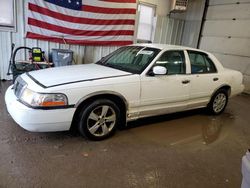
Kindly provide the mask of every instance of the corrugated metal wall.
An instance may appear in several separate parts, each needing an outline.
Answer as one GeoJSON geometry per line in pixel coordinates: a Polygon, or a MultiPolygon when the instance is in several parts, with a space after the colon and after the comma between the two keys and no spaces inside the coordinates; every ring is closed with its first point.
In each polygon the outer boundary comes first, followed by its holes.
{"type": "Polygon", "coordinates": [[[156,28],[154,40],[153,42],[155,43],[170,44],[174,44],[179,45],[183,42],[181,41],[185,22],[184,20],[166,17],[158,17],[157,20],[156,24],[156,28]]]}
{"type": "Polygon", "coordinates": [[[199,39],[199,35],[201,27],[202,20],[204,8],[205,6],[205,0],[190,0],[188,5],[188,9],[186,13],[185,25],[183,35],[182,41],[182,45],[197,48],[198,41],[199,39]]]}
{"type": "Polygon", "coordinates": [[[198,43],[202,20],[204,8],[205,6],[205,0],[189,0],[188,3],[188,7],[186,12],[181,13],[177,13],[171,14],[171,17],[174,18],[178,19],[185,20],[184,28],[183,29],[183,33],[181,41],[182,41],[181,45],[192,47],[196,48],[198,43]]]}
{"type": "MultiPolygon", "coordinates": [[[[11,79],[11,77],[6,75],[8,69],[9,59],[11,51],[11,43],[15,43],[17,47],[22,46],[33,47],[37,46],[42,48],[48,56],[51,49],[55,48],[66,49],[70,49],[74,51],[74,59],[77,64],[88,63],[96,62],[97,60],[118,48],[117,46],[90,46],[68,45],[55,43],[43,41],[28,39],[25,38],[25,20],[27,12],[27,0],[17,0],[17,33],[8,32],[4,32],[0,31],[0,79],[11,79]]],[[[182,33],[183,31],[184,21],[176,19],[170,19],[167,17],[157,17],[157,22],[154,42],[160,43],[177,44],[181,44],[182,33]]],[[[24,52],[17,55],[17,59],[24,59],[24,52]]]]}

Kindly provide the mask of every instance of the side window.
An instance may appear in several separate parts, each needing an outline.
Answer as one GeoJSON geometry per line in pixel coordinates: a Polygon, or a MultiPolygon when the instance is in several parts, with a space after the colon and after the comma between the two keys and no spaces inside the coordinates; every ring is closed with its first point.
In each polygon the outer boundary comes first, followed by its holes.
{"type": "Polygon", "coordinates": [[[207,55],[205,58],[205,59],[207,67],[208,74],[209,73],[213,73],[217,72],[217,71],[213,62],[207,55]]]}
{"type": "Polygon", "coordinates": [[[155,65],[155,66],[157,65],[166,67],[168,71],[167,73],[168,75],[175,74],[184,74],[186,73],[185,64],[185,56],[183,51],[165,51],[157,61],[155,65]]]}
{"type": "Polygon", "coordinates": [[[213,62],[212,61],[207,55],[199,52],[192,51],[188,51],[190,61],[191,65],[191,72],[192,74],[207,73],[212,73],[216,72],[216,69],[213,62]]]}

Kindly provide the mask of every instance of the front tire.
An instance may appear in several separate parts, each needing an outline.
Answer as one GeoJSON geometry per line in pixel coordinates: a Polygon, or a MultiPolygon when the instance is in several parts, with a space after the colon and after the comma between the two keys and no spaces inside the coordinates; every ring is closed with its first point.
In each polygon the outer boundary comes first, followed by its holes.
{"type": "Polygon", "coordinates": [[[209,102],[208,108],[209,112],[214,115],[218,115],[222,113],[225,109],[227,105],[228,101],[228,94],[227,90],[221,89],[219,90],[215,93],[211,99],[210,104],[209,102]]]}
{"type": "Polygon", "coordinates": [[[118,107],[115,103],[110,100],[106,99],[99,99],[95,101],[84,107],[80,114],[80,120],[78,126],[79,132],[84,136],[91,140],[102,140],[107,138],[113,135],[115,132],[121,119],[120,116],[120,111],[118,107]]]}

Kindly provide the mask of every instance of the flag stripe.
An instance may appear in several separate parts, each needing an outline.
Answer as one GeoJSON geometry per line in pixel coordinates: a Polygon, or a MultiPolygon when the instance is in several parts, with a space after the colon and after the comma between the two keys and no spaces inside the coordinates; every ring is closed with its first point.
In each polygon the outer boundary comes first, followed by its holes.
{"type": "Polygon", "coordinates": [[[76,40],[83,40],[100,41],[115,40],[119,41],[120,40],[122,41],[127,40],[131,41],[133,40],[133,36],[122,35],[112,36],[86,36],[72,35],[61,33],[62,32],[53,31],[46,29],[34,26],[30,26],[28,30],[28,32],[36,33],[37,34],[49,36],[53,37],[69,39],[76,40]]]}
{"type": "Polygon", "coordinates": [[[30,18],[34,18],[37,20],[42,21],[46,20],[46,24],[47,23],[58,25],[60,26],[69,28],[74,29],[92,30],[96,31],[97,30],[106,30],[104,31],[111,30],[132,30],[134,29],[134,25],[96,25],[82,24],[70,22],[62,20],[54,19],[56,18],[51,17],[35,12],[30,11],[29,10],[28,15],[30,18]]]}
{"type": "Polygon", "coordinates": [[[88,12],[100,13],[111,14],[136,14],[136,9],[132,8],[106,8],[94,6],[83,5],[85,6],[82,6],[82,10],[88,12]]]}
{"type": "Polygon", "coordinates": [[[121,3],[136,3],[136,0],[99,0],[102,1],[108,2],[121,3]]]}
{"type": "Polygon", "coordinates": [[[45,15],[61,20],[76,23],[86,24],[95,25],[133,25],[135,24],[135,20],[129,19],[122,19],[112,20],[98,19],[94,19],[79,17],[77,17],[66,15],[41,7],[40,6],[29,3],[29,10],[45,15]]]}
{"type": "Polygon", "coordinates": [[[121,8],[126,8],[135,9],[137,8],[137,4],[135,3],[129,3],[119,2],[121,3],[115,2],[102,1],[98,0],[82,0],[83,7],[84,5],[93,6],[108,8],[114,8],[112,9],[121,8]]]}
{"type": "Polygon", "coordinates": [[[49,41],[53,42],[64,43],[64,39],[66,42],[66,43],[71,44],[88,45],[109,45],[116,46],[129,45],[133,43],[133,41],[126,40],[122,41],[95,41],[83,40],[79,40],[65,39],[54,37],[50,37],[43,35],[38,34],[30,32],[27,32],[27,37],[32,39],[36,39],[49,41]]]}
{"type": "Polygon", "coordinates": [[[85,36],[103,36],[120,35],[133,35],[134,33],[134,31],[132,30],[118,30],[100,31],[90,31],[86,30],[72,29],[56,25],[47,23],[42,21],[37,20],[32,18],[28,18],[28,24],[31,25],[43,28],[67,34],[85,36]]]}
{"type": "MultiPolygon", "coordinates": [[[[137,8],[137,4],[135,3],[124,3],[108,2],[97,0],[82,0],[82,6],[90,6],[99,7],[108,8],[117,9],[118,8],[123,9],[121,8],[135,9],[137,8]]],[[[58,6],[53,3],[48,2],[43,0],[27,0],[30,2],[34,4],[40,5],[41,7],[41,4],[45,6],[42,7],[51,7],[53,6],[57,8],[62,8],[67,9],[74,12],[78,12],[78,10],[70,9],[66,8],[62,6],[58,6]]],[[[63,1],[61,0],[53,0],[56,1],[63,1]]]]}

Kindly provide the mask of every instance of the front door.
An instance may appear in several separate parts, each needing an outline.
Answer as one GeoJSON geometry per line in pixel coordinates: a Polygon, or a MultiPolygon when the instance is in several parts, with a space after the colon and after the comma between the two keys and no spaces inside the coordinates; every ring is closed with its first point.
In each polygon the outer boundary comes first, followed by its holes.
{"type": "Polygon", "coordinates": [[[171,50],[163,53],[159,59],[155,63],[151,70],[152,71],[153,67],[158,66],[162,66],[167,69],[167,73],[164,75],[155,75],[151,72],[146,75],[141,75],[141,90],[140,115],[141,117],[146,116],[161,114],[163,114],[176,111],[185,110],[187,107],[189,96],[189,81],[186,74],[186,64],[184,52],[180,50],[171,50]]]}

